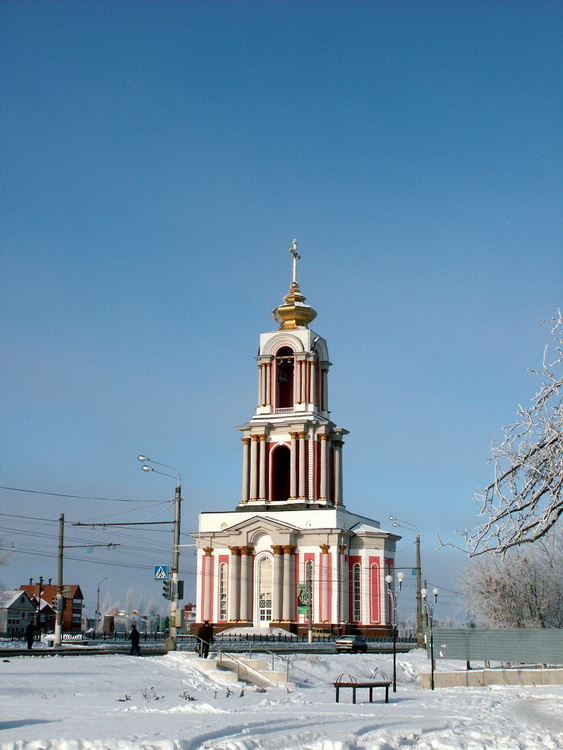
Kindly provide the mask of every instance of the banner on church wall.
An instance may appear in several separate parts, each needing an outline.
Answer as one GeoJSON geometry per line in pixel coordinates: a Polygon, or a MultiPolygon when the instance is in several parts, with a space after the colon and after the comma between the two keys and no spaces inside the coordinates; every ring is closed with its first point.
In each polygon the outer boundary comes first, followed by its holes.
{"type": "Polygon", "coordinates": [[[298,607],[297,607],[299,615],[307,615],[307,583],[297,584],[297,595],[298,607]]]}

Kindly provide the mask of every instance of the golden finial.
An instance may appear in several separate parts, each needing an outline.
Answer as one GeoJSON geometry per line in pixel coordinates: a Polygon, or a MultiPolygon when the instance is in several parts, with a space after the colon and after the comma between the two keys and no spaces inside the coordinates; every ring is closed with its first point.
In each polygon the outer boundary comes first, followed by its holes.
{"type": "Polygon", "coordinates": [[[284,297],[284,303],[276,308],[272,313],[274,317],[280,324],[280,330],[291,330],[299,328],[306,328],[311,321],[316,317],[316,311],[309,306],[304,304],[306,298],[301,294],[297,280],[297,262],[302,258],[297,251],[297,240],[294,239],[292,245],[288,251],[293,256],[292,279],[290,286],[289,294],[284,297]]]}

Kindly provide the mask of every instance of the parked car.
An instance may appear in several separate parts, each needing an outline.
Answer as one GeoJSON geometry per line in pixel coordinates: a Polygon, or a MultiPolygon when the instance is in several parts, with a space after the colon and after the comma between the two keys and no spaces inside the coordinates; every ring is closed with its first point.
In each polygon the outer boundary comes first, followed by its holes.
{"type": "Polygon", "coordinates": [[[313,627],[312,632],[313,637],[321,638],[325,638],[325,639],[333,637],[331,631],[327,629],[318,628],[314,628],[313,627]]]}
{"type": "Polygon", "coordinates": [[[335,644],[337,653],[366,653],[368,648],[367,642],[362,636],[356,635],[345,635],[336,639],[335,644]]]}

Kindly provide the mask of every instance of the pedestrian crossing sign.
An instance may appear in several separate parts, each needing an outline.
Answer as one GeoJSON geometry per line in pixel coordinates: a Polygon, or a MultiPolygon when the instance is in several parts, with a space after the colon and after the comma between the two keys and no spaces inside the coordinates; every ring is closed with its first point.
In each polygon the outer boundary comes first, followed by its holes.
{"type": "Polygon", "coordinates": [[[168,580],[169,578],[168,565],[154,565],[154,580],[168,580]]]}

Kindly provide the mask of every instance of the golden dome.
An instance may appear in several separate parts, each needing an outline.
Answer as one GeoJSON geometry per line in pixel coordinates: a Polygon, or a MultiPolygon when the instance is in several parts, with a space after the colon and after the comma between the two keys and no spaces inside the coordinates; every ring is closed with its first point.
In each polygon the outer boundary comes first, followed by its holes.
{"type": "Polygon", "coordinates": [[[290,286],[290,292],[284,298],[284,304],[277,307],[272,311],[272,315],[280,324],[280,330],[294,330],[298,328],[306,328],[311,321],[318,315],[312,307],[304,304],[305,298],[300,291],[298,283],[294,281],[290,286]]]}

